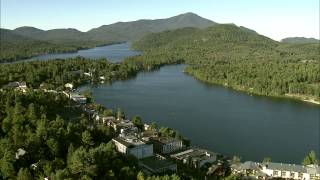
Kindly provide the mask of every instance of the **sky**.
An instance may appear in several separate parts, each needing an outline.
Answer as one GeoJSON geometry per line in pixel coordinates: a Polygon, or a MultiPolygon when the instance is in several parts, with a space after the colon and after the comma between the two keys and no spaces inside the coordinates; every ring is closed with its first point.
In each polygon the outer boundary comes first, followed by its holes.
{"type": "Polygon", "coordinates": [[[1,28],[13,29],[22,26],[31,26],[46,30],[58,28],[75,28],[81,31],[87,31],[102,25],[114,23],[120,21],[131,21],[141,19],[151,19],[166,18],[188,12],[193,12],[203,17],[219,23],[234,23],[254,30],[261,34],[277,40],[287,37],[294,37],[298,36],[311,37],[319,39],[319,0],[0,0],[1,10],[0,24],[1,28]]]}

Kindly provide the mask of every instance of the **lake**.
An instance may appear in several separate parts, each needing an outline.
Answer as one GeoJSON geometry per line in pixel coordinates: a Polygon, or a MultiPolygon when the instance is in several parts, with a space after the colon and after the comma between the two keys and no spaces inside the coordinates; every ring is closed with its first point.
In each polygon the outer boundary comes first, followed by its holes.
{"type": "Polygon", "coordinates": [[[106,58],[111,62],[119,62],[123,60],[124,58],[141,54],[141,52],[140,51],[136,51],[130,50],[130,47],[131,43],[122,43],[120,44],[116,44],[98,47],[92,48],[93,49],[80,50],[76,52],[72,53],[66,53],[48,54],[36,56],[29,59],[23,60],[21,61],[26,62],[26,61],[43,60],[49,60],[58,59],[73,58],[79,56],[92,59],[105,58],[106,58]]]}
{"type": "MultiPolygon", "coordinates": [[[[300,163],[310,150],[315,150],[320,156],[320,122],[320,106],[310,104],[294,100],[255,96],[251,96],[247,94],[218,86],[208,85],[197,80],[183,73],[184,65],[173,65],[163,67],[157,71],[140,73],[134,78],[124,81],[119,81],[112,84],[104,84],[96,86],[87,85],[78,90],[91,89],[97,102],[114,109],[121,107],[129,118],[139,114],[148,123],[155,121],[160,126],[167,126],[176,129],[192,141],[192,144],[198,146],[227,155],[239,155],[245,160],[261,161],[265,157],[271,157],[274,162],[300,163]]],[[[140,54],[141,52],[130,50],[130,43],[124,43],[78,51],[77,53],[54,54],[39,56],[31,59],[41,59],[48,60],[56,58],[66,58],[80,56],[91,58],[99,58],[104,57],[113,62],[119,62],[127,57],[140,54]]]]}
{"type": "Polygon", "coordinates": [[[227,155],[239,155],[245,160],[262,161],[264,157],[271,157],[273,161],[292,163],[301,163],[306,154],[311,150],[315,150],[319,154],[320,149],[319,145],[320,139],[319,131],[320,127],[319,119],[320,115],[320,108],[319,106],[287,99],[281,99],[247,95],[247,94],[218,86],[208,85],[198,81],[183,72],[185,65],[172,65],[163,67],[159,71],[139,73],[135,78],[124,81],[119,81],[112,84],[104,84],[93,87],[89,85],[80,88],[79,91],[86,89],[91,89],[96,101],[110,108],[116,109],[118,107],[122,108],[128,117],[136,115],[141,116],[144,121],[149,123],[154,121],[158,123],[158,126],[167,126],[176,129],[192,141],[192,144],[198,146],[227,155]]]}

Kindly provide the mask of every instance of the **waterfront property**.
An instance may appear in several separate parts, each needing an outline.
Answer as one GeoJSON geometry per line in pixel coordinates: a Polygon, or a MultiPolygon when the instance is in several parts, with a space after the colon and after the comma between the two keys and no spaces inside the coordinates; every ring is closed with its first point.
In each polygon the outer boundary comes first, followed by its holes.
{"type": "Polygon", "coordinates": [[[140,158],[139,164],[143,169],[145,173],[150,174],[158,173],[162,173],[168,171],[176,172],[177,170],[177,164],[170,160],[160,155],[157,155],[149,157],[141,159],[140,158]]]}
{"type": "Polygon", "coordinates": [[[181,140],[175,138],[169,137],[155,137],[150,139],[154,146],[154,149],[156,153],[164,154],[168,154],[179,150],[182,149],[183,145],[181,140]]]}
{"type": "Polygon", "coordinates": [[[171,155],[172,158],[182,162],[183,163],[195,168],[200,168],[204,166],[205,164],[209,163],[209,164],[214,162],[218,160],[219,154],[209,151],[205,149],[195,148],[190,148],[192,149],[185,150],[185,151],[174,154],[171,155]]]}
{"type": "Polygon", "coordinates": [[[124,154],[129,154],[134,156],[139,159],[147,157],[153,156],[153,145],[149,143],[147,143],[141,140],[134,136],[128,136],[120,137],[120,136],[112,139],[116,147],[117,151],[124,154]]]}
{"type": "Polygon", "coordinates": [[[70,95],[70,99],[71,99],[77,103],[82,104],[86,104],[87,100],[88,99],[84,96],[77,93],[71,93],[70,95]]]}
{"type": "Polygon", "coordinates": [[[306,166],[293,164],[277,163],[270,162],[266,163],[260,163],[249,161],[242,163],[236,163],[231,165],[231,169],[233,174],[239,174],[243,176],[258,178],[278,178],[302,180],[319,180],[320,178],[320,167],[317,165],[310,165],[306,166]]]}

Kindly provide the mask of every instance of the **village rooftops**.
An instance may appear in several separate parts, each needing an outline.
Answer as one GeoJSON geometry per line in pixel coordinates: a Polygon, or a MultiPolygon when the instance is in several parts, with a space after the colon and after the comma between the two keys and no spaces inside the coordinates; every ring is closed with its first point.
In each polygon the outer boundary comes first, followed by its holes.
{"type": "Polygon", "coordinates": [[[204,149],[196,148],[193,148],[189,149],[185,151],[171,155],[171,157],[181,160],[185,158],[192,158],[201,159],[205,159],[209,157],[216,156],[220,155],[218,154],[204,149]]]}
{"type": "Polygon", "coordinates": [[[131,147],[129,148],[142,145],[146,144],[145,142],[141,140],[134,136],[127,136],[123,137],[116,137],[112,139],[122,144],[127,147],[131,147]]]}
{"type": "Polygon", "coordinates": [[[177,164],[163,157],[153,156],[149,157],[147,157],[139,160],[139,165],[141,166],[148,171],[152,173],[159,173],[163,172],[167,170],[176,171],[177,169],[177,164]]]}
{"type": "Polygon", "coordinates": [[[169,137],[155,137],[151,139],[154,140],[164,144],[167,144],[178,141],[182,141],[180,140],[175,138],[169,137]]]}
{"type": "Polygon", "coordinates": [[[306,174],[307,170],[305,166],[292,164],[278,163],[269,162],[267,163],[262,163],[262,165],[266,166],[267,169],[279,170],[284,171],[288,171],[301,172],[305,172],[306,174]]]}

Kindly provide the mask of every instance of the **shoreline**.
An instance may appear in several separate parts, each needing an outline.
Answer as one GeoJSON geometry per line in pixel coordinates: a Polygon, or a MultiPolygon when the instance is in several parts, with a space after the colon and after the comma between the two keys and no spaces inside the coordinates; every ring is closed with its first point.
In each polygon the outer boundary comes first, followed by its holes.
{"type": "Polygon", "coordinates": [[[296,94],[289,94],[289,93],[282,95],[266,95],[253,92],[246,90],[245,88],[237,87],[237,85],[231,85],[219,83],[211,82],[203,80],[184,70],[183,73],[189,75],[199,81],[209,85],[215,85],[234,90],[240,92],[245,93],[249,95],[261,96],[269,98],[279,98],[283,99],[296,100],[296,101],[310,104],[318,106],[320,105],[320,101],[318,101],[315,99],[309,96],[302,95],[296,94]]]}
{"type": "Polygon", "coordinates": [[[76,53],[82,50],[86,50],[95,48],[104,46],[108,46],[118,44],[127,43],[125,42],[110,42],[112,43],[107,43],[98,45],[91,47],[80,47],[75,49],[77,50],[65,51],[49,53],[39,53],[39,54],[27,57],[24,57],[20,59],[12,61],[5,61],[1,62],[0,60],[0,64],[4,64],[19,63],[28,62],[36,60],[40,60],[38,59],[31,59],[39,56],[50,55],[58,54],[71,53],[76,53]]]}

